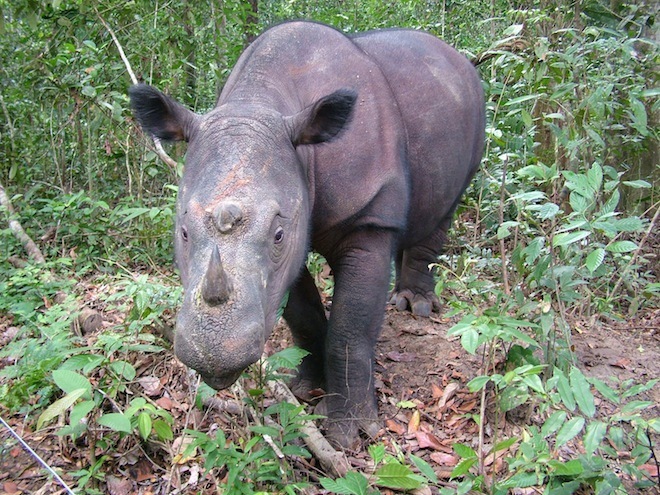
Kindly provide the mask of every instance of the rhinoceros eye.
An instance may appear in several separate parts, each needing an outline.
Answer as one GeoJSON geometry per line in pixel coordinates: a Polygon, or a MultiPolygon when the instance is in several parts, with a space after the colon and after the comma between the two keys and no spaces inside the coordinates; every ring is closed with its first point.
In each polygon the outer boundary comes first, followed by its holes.
{"type": "Polygon", "coordinates": [[[188,241],[188,233],[186,228],[184,227],[182,227],[181,230],[181,235],[182,239],[186,242],[188,241]]]}
{"type": "Polygon", "coordinates": [[[284,231],[282,227],[278,227],[275,232],[274,241],[275,244],[279,244],[283,241],[284,237],[284,231]]]}

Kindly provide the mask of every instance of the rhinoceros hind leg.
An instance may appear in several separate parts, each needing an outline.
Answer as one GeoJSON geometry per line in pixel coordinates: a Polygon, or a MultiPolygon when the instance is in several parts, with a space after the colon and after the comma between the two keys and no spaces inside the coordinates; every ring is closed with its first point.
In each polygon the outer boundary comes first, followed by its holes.
{"type": "Polygon", "coordinates": [[[395,286],[390,296],[390,304],[394,305],[397,309],[403,311],[409,308],[415,316],[429,317],[433,311],[439,311],[441,307],[440,302],[434,291],[435,285],[433,274],[429,266],[436,261],[447,238],[447,231],[451,222],[450,214],[434,232],[416,245],[404,249],[397,254],[396,265],[396,277],[395,286]]]}

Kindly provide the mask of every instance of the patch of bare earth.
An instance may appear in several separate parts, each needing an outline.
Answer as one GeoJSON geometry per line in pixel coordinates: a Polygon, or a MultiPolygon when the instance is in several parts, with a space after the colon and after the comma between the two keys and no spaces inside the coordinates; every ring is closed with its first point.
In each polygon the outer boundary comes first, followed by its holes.
{"type": "MultiPolygon", "coordinates": [[[[217,493],[217,488],[227,473],[219,468],[205,475],[200,454],[185,458],[181,456],[181,437],[185,428],[208,432],[221,428],[236,442],[247,431],[245,413],[226,406],[198,409],[194,403],[195,377],[167,350],[156,354],[132,353],[122,358],[131,361],[139,373],[126,392],[115,399],[125,408],[132,397],[142,397],[168,411],[175,418],[174,442],[140,441],[135,434],[120,439],[117,433],[103,432],[114,441],[113,448],[105,448],[98,433],[96,439],[88,433],[75,441],[55,434],[65,423],[65,417],[39,431],[34,431],[37,412],[28,417],[1,407],[0,414],[33,449],[73,487],[77,481],[68,473],[89,468],[91,463],[105,455],[95,487],[103,493],[114,495],[189,493],[217,493]]],[[[467,354],[456,339],[447,338],[447,331],[456,321],[438,316],[423,320],[388,308],[376,355],[376,381],[382,426],[379,439],[393,452],[399,449],[421,456],[431,464],[441,479],[447,480],[458,460],[451,447],[456,442],[477,446],[479,428],[473,418],[480,414],[481,395],[468,392],[466,384],[481,372],[481,357],[467,354]]],[[[660,377],[660,311],[648,311],[624,324],[588,321],[574,323],[573,335],[576,357],[586,374],[606,380],[625,380],[631,378],[640,383],[660,377]]],[[[57,494],[65,492],[4,428],[0,426],[0,494],[57,494]]],[[[520,435],[521,426],[500,415],[498,426],[493,424],[492,415],[488,414],[484,442],[520,435]]],[[[320,474],[317,461],[300,459],[292,463],[299,473],[313,482],[320,474]]],[[[281,325],[271,338],[270,349],[279,349],[287,345],[290,339],[281,325]]],[[[366,452],[349,452],[349,459],[357,470],[365,467],[368,461],[366,452]]],[[[657,404],[648,414],[658,416],[659,386],[647,393],[645,398],[657,404]]],[[[487,460],[487,468],[492,472],[503,472],[506,464],[499,458],[487,460]]],[[[609,415],[614,406],[599,398],[599,415],[609,415]]],[[[237,399],[226,391],[216,396],[235,404],[237,399]]],[[[0,320],[0,334],[8,331],[10,320],[0,320]]],[[[494,410],[493,398],[486,396],[486,411],[494,410]]],[[[539,422],[532,410],[522,421],[539,422]]],[[[111,412],[111,404],[104,403],[104,412],[111,412]]],[[[117,315],[106,315],[106,321],[118,319],[117,315]]],[[[93,385],[102,377],[90,376],[93,385]]]]}

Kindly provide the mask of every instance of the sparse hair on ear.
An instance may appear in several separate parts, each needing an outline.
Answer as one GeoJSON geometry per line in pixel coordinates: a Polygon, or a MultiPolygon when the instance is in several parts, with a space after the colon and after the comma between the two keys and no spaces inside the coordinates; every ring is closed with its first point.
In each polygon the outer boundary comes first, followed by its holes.
{"type": "Polygon", "coordinates": [[[192,135],[197,125],[197,116],[191,111],[153,87],[145,84],[140,84],[129,87],[129,94],[131,107],[134,114],[144,131],[160,139],[168,141],[188,141],[192,135]]]}
{"type": "Polygon", "coordinates": [[[350,124],[357,96],[356,91],[349,89],[340,89],[320,99],[299,113],[286,119],[290,128],[292,141],[295,146],[306,144],[316,144],[331,141],[339,136],[350,124]]]}

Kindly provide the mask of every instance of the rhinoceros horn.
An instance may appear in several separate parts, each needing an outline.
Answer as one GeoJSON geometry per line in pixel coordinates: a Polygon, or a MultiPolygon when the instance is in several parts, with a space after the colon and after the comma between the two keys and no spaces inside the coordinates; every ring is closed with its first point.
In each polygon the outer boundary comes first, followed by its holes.
{"type": "Polygon", "coordinates": [[[202,286],[202,298],[208,304],[214,306],[220,305],[228,300],[232,290],[230,281],[226,273],[223,268],[220,253],[218,247],[214,246],[204,278],[202,286]]]}

